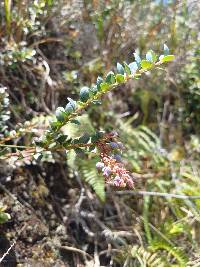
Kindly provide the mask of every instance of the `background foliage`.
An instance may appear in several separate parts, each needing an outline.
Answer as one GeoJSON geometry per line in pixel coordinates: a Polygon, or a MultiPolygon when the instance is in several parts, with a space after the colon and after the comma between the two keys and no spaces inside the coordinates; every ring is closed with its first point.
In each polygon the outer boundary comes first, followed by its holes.
{"type": "Polygon", "coordinates": [[[19,161],[15,156],[0,160],[0,177],[1,195],[0,214],[1,232],[0,255],[5,252],[16,239],[16,244],[9,255],[3,260],[3,266],[8,266],[8,261],[15,266],[35,266],[39,263],[43,266],[119,266],[200,266],[199,244],[200,200],[141,195],[135,192],[143,191],[192,195],[200,195],[199,155],[200,151],[199,126],[200,105],[199,56],[199,14],[200,10],[199,1],[191,0],[183,1],[113,0],[57,0],[16,1],[6,0],[0,2],[0,146],[0,156],[10,153],[22,153],[13,146],[30,146],[34,139],[42,136],[58,106],[65,106],[69,97],[78,101],[80,88],[94,85],[99,74],[103,79],[110,70],[116,71],[117,62],[133,62],[133,52],[138,51],[144,59],[146,51],[152,49],[159,55],[165,42],[170,49],[170,53],[175,54],[175,61],[156,70],[148,72],[138,80],[131,80],[106,94],[99,105],[92,106],[87,109],[87,114],[79,117],[80,125],[70,124],[63,128],[63,133],[73,138],[79,138],[86,130],[93,134],[97,130],[118,131],[121,142],[125,145],[124,159],[135,180],[135,190],[132,195],[126,191],[117,191],[104,185],[104,180],[94,167],[98,159],[96,155],[88,153],[84,156],[73,151],[66,153],[45,153],[40,162],[36,156],[34,160],[23,156],[19,161]]]}

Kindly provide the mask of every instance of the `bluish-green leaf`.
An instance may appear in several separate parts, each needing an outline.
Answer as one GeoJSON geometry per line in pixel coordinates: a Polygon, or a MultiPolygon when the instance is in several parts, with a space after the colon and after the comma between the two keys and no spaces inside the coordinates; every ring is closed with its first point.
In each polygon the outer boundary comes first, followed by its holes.
{"type": "Polygon", "coordinates": [[[153,50],[149,50],[146,55],[146,60],[151,62],[152,63],[156,62],[157,58],[157,56],[153,50]]]}
{"type": "Polygon", "coordinates": [[[86,87],[82,87],[80,91],[80,101],[85,102],[89,99],[89,91],[90,89],[89,88],[85,86],[86,87]]]}
{"type": "Polygon", "coordinates": [[[74,150],[77,155],[77,156],[82,157],[86,156],[85,155],[85,153],[83,149],[79,148],[75,148],[74,150]]]}
{"type": "Polygon", "coordinates": [[[69,98],[67,98],[69,102],[74,110],[76,109],[76,101],[75,101],[72,99],[68,97],[69,98]]]}
{"type": "MultiPolygon", "coordinates": [[[[90,90],[90,92],[94,95],[96,95],[98,91],[97,85],[93,86],[90,90]]],[[[100,89],[100,88],[99,87],[99,89],[100,89]]]]}
{"type": "Polygon", "coordinates": [[[131,71],[131,74],[136,74],[134,73],[138,70],[138,66],[136,62],[133,62],[129,64],[129,67],[131,71]]]}
{"type": "Polygon", "coordinates": [[[146,60],[150,62],[153,62],[153,59],[151,51],[148,51],[146,55],[146,60]]]}
{"type": "Polygon", "coordinates": [[[61,144],[65,142],[66,141],[68,136],[67,135],[59,134],[56,139],[57,142],[61,144]]]}
{"type": "Polygon", "coordinates": [[[118,83],[123,83],[125,79],[124,77],[125,76],[121,74],[117,74],[116,77],[117,84],[118,83]]]}
{"type": "Polygon", "coordinates": [[[96,133],[91,136],[91,142],[94,143],[100,139],[101,138],[102,138],[104,133],[102,132],[97,131],[96,133]]]}
{"type": "Polygon", "coordinates": [[[56,110],[55,114],[57,119],[57,120],[62,121],[64,120],[66,116],[65,109],[62,107],[58,107],[56,110]]]}
{"type": "Polygon", "coordinates": [[[167,45],[165,43],[164,45],[164,53],[165,57],[167,55],[169,55],[169,49],[167,45]]]}
{"type": "Polygon", "coordinates": [[[79,125],[81,124],[78,120],[74,119],[69,121],[74,124],[79,125]]]}
{"type": "Polygon", "coordinates": [[[115,75],[111,70],[107,75],[105,81],[110,84],[114,84],[115,82],[115,75]]]}
{"type": "Polygon", "coordinates": [[[90,138],[89,134],[87,133],[83,134],[79,139],[79,142],[82,143],[86,144],[87,143],[89,142],[90,138]]]}
{"type": "Polygon", "coordinates": [[[149,69],[154,65],[152,63],[147,60],[142,60],[140,64],[141,64],[142,69],[149,69]]]}
{"type": "Polygon", "coordinates": [[[67,114],[69,114],[75,111],[76,107],[76,101],[72,100],[74,99],[68,98],[69,103],[66,105],[65,110],[67,114]]]}
{"type": "Polygon", "coordinates": [[[103,81],[102,77],[98,76],[97,78],[96,85],[98,89],[100,89],[100,85],[103,81]]]}
{"type": "Polygon", "coordinates": [[[71,114],[74,110],[74,109],[71,103],[70,102],[66,105],[65,110],[67,114],[71,114]]]}
{"type": "Polygon", "coordinates": [[[124,67],[119,63],[117,63],[117,71],[118,73],[123,75],[125,72],[124,67]]]}
{"type": "Polygon", "coordinates": [[[139,65],[141,61],[141,59],[138,53],[135,52],[134,54],[135,60],[139,65]]]}

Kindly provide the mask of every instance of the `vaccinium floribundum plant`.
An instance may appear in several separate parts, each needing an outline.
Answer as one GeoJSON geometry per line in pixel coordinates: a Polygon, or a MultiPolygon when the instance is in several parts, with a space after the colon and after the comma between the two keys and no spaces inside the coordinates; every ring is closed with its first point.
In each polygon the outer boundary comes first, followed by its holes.
{"type": "Polygon", "coordinates": [[[29,155],[34,156],[35,159],[41,159],[45,151],[52,152],[67,151],[74,149],[77,154],[81,154],[85,152],[90,153],[94,151],[99,151],[100,159],[96,166],[99,171],[105,178],[105,182],[117,187],[122,187],[133,188],[133,180],[129,171],[125,168],[121,159],[121,153],[123,149],[123,145],[119,141],[117,135],[114,133],[108,133],[98,132],[98,131],[91,135],[85,133],[78,138],[72,138],[63,133],[62,127],[69,123],[79,125],[78,116],[84,112],[89,106],[99,104],[103,95],[131,79],[139,79],[143,73],[157,67],[166,62],[174,60],[174,56],[169,54],[169,48],[164,44],[164,54],[158,57],[152,50],[147,52],[145,59],[141,59],[140,55],[134,52],[135,61],[129,63],[123,62],[123,64],[117,63],[116,72],[110,71],[104,78],[98,77],[95,85],[90,88],[85,86],[81,88],[78,101],[71,99],[73,98],[68,98],[68,102],[65,107],[59,107],[56,109],[55,116],[49,127],[43,135],[39,138],[30,146],[25,149],[25,151],[19,151],[19,149],[23,147],[18,146],[18,151],[13,153],[21,159],[25,156],[29,155]]]}

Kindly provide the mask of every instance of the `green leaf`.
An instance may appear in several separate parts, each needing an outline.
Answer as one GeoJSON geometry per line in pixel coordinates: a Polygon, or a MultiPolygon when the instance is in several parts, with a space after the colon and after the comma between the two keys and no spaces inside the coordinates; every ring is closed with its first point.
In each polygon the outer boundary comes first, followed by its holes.
{"type": "Polygon", "coordinates": [[[4,212],[0,211],[0,224],[4,223],[10,219],[11,218],[9,214],[4,212]]]}
{"type": "Polygon", "coordinates": [[[63,121],[64,120],[66,116],[65,109],[62,107],[58,107],[56,110],[55,114],[58,121],[63,121]]]}
{"type": "Polygon", "coordinates": [[[39,162],[42,158],[44,156],[40,153],[37,153],[33,155],[33,157],[35,160],[39,162]]]}
{"type": "Polygon", "coordinates": [[[124,67],[126,74],[130,75],[131,73],[130,67],[126,62],[122,62],[124,63],[124,67]]]}
{"type": "Polygon", "coordinates": [[[117,84],[118,83],[123,83],[125,79],[124,77],[125,76],[121,74],[117,74],[116,77],[117,84]]]}
{"type": "Polygon", "coordinates": [[[135,74],[136,70],[137,72],[138,66],[136,62],[133,62],[129,64],[129,69],[130,67],[131,74],[135,74]]]}
{"type": "Polygon", "coordinates": [[[169,55],[169,49],[167,45],[165,43],[164,45],[164,53],[165,57],[167,55],[169,55]]]}
{"type": "Polygon", "coordinates": [[[98,89],[100,89],[100,85],[103,81],[102,77],[98,76],[97,78],[96,85],[98,89]]]}
{"type": "Polygon", "coordinates": [[[101,83],[100,87],[102,91],[106,91],[109,87],[109,84],[105,82],[101,83]]]}
{"type": "Polygon", "coordinates": [[[74,150],[76,154],[80,157],[84,157],[85,153],[83,149],[79,148],[75,148],[74,150]]]}
{"type": "Polygon", "coordinates": [[[91,142],[94,143],[98,141],[98,140],[102,138],[104,133],[102,132],[97,131],[96,133],[91,136],[91,142]]]}
{"type": "Polygon", "coordinates": [[[144,69],[149,69],[154,65],[152,63],[147,60],[142,60],[141,63],[141,67],[144,69]]]}
{"type": "Polygon", "coordinates": [[[89,148],[89,152],[93,151],[96,147],[94,146],[96,145],[91,145],[89,148]]]}
{"type": "Polygon", "coordinates": [[[115,82],[115,75],[111,70],[107,75],[105,81],[110,84],[114,84],[115,82]]]}
{"type": "Polygon", "coordinates": [[[87,143],[88,143],[90,139],[90,135],[87,133],[83,134],[79,139],[79,142],[82,143],[86,144],[87,143]]]}
{"type": "Polygon", "coordinates": [[[82,102],[86,102],[89,98],[89,90],[91,90],[87,87],[82,87],[80,91],[80,99],[82,102]]]}
{"type": "Polygon", "coordinates": [[[169,62],[174,60],[175,58],[175,56],[173,55],[165,55],[167,56],[161,55],[159,59],[160,59],[161,62],[169,62]]]}
{"type": "Polygon", "coordinates": [[[56,139],[57,142],[61,144],[65,142],[66,141],[68,136],[67,135],[59,134],[56,139]]]}
{"type": "Polygon", "coordinates": [[[125,72],[124,67],[119,63],[117,63],[117,71],[118,73],[123,75],[125,72]]]}
{"type": "Polygon", "coordinates": [[[69,121],[74,124],[79,125],[81,124],[78,120],[74,119],[69,121]]]}
{"type": "Polygon", "coordinates": [[[51,128],[52,130],[56,130],[58,128],[62,125],[61,121],[54,121],[50,123],[51,128]]]}

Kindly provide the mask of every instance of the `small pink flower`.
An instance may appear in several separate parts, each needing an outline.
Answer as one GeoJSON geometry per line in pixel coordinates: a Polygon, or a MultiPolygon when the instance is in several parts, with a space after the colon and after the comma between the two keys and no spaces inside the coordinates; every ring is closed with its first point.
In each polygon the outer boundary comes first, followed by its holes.
{"type": "Polygon", "coordinates": [[[103,170],[103,175],[107,177],[111,174],[111,168],[109,167],[104,167],[103,170]]]}
{"type": "Polygon", "coordinates": [[[97,162],[96,167],[96,168],[100,170],[101,169],[104,167],[104,163],[102,162],[97,162]]]}

